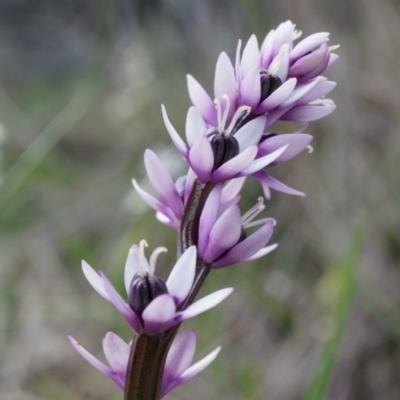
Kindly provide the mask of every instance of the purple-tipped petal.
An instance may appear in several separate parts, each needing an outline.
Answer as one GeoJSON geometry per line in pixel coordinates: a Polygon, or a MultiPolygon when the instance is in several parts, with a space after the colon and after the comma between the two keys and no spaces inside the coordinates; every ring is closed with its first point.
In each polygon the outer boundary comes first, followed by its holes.
{"type": "Polygon", "coordinates": [[[118,374],[115,373],[96,358],[80,345],[75,339],[68,335],[68,339],[72,345],[82,357],[86,359],[91,365],[107,376],[111,379],[124,391],[125,384],[118,374]]]}
{"type": "Polygon", "coordinates": [[[128,305],[122,298],[108,279],[104,274],[105,273],[100,272],[102,279],[104,287],[110,299],[110,301],[114,306],[131,326],[136,332],[140,333],[141,329],[141,325],[138,318],[128,305]]]}
{"type": "Polygon", "coordinates": [[[209,234],[217,219],[218,212],[221,199],[222,188],[222,184],[217,184],[211,192],[206,201],[202,212],[200,217],[199,226],[199,233],[198,248],[199,254],[204,254],[206,250],[209,240],[209,234]]]}
{"type": "Polygon", "coordinates": [[[259,105],[257,109],[257,113],[264,113],[273,109],[277,107],[285,101],[291,94],[296,86],[297,80],[296,78],[290,78],[285,82],[259,105]]]}
{"type": "Polygon", "coordinates": [[[255,157],[257,152],[257,146],[251,146],[243,151],[237,156],[227,162],[213,172],[211,181],[215,183],[225,181],[236,176],[237,175],[250,164],[251,164],[255,157]]]}
{"type": "Polygon", "coordinates": [[[241,215],[238,206],[234,205],[226,210],[217,220],[210,233],[207,248],[203,256],[203,258],[206,263],[210,263],[219,257],[224,252],[232,247],[238,242],[241,234],[241,215]]]}
{"type": "Polygon", "coordinates": [[[246,124],[235,133],[234,137],[238,141],[239,145],[239,151],[241,152],[248,148],[248,147],[253,146],[258,144],[261,138],[264,131],[264,127],[266,123],[266,116],[261,116],[254,119],[246,124]]]}
{"type": "Polygon", "coordinates": [[[163,104],[162,107],[162,112],[164,123],[171,138],[178,150],[184,157],[187,157],[188,151],[187,146],[171,123],[169,119],[165,108],[163,104]]]}
{"type": "Polygon", "coordinates": [[[252,174],[264,168],[273,162],[280,156],[284,153],[289,146],[289,144],[283,146],[275,151],[267,155],[260,158],[258,158],[251,163],[248,167],[244,168],[241,174],[244,176],[252,174]]]}
{"type": "Polygon", "coordinates": [[[201,139],[197,141],[191,149],[189,155],[190,164],[195,173],[200,181],[204,183],[208,182],[211,178],[211,174],[214,162],[214,157],[210,142],[206,137],[202,137],[201,139]]]}
{"type": "Polygon", "coordinates": [[[176,217],[170,208],[165,205],[143,190],[139,185],[135,179],[134,180],[133,178],[132,183],[135,189],[142,198],[150,207],[164,215],[171,221],[176,222],[176,217]]]}
{"type": "Polygon", "coordinates": [[[96,272],[94,270],[86,261],[82,260],[82,269],[84,274],[86,278],[90,284],[95,290],[101,296],[106,300],[110,302],[110,298],[104,288],[103,282],[99,274],[96,272]]]}
{"type": "Polygon", "coordinates": [[[179,321],[183,321],[198,315],[214,307],[220,303],[225,299],[233,292],[233,288],[226,288],[217,291],[207,296],[206,296],[187,307],[186,309],[178,313],[177,314],[179,321]]]}
{"type": "Polygon", "coordinates": [[[261,95],[260,73],[258,66],[255,66],[247,73],[241,83],[240,88],[240,99],[241,103],[251,107],[253,109],[257,107],[260,101],[261,95]]]}
{"type": "Polygon", "coordinates": [[[281,116],[281,120],[292,121],[307,122],[317,120],[324,117],[328,115],[334,111],[337,106],[333,104],[331,105],[300,105],[296,106],[281,116]]]}
{"type": "Polygon", "coordinates": [[[177,306],[186,298],[193,284],[195,273],[197,255],[197,251],[196,246],[190,246],[181,256],[178,260],[170,274],[168,279],[166,283],[168,290],[169,294],[173,297],[175,301],[177,306]]]}
{"type": "Polygon", "coordinates": [[[142,314],[143,324],[144,322],[144,329],[147,334],[154,335],[158,334],[168,329],[174,324],[173,319],[175,315],[176,311],[176,307],[174,299],[168,294],[164,294],[155,298],[145,309],[142,314]]]}
{"type": "MultiPolygon", "coordinates": [[[[245,47],[244,48],[242,58],[240,64],[241,75],[242,77],[246,76],[251,69],[255,66],[255,67],[259,68],[259,48],[257,39],[254,33],[249,39],[245,47]]],[[[260,82],[259,78],[257,82],[260,82]]]]}
{"type": "Polygon", "coordinates": [[[168,353],[163,374],[161,394],[162,396],[166,393],[165,391],[171,384],[174,380],[184,373],[190,365],[193,359],[196,347],[196,335],[194,329],[188,329],[177,335],[172,344],[168,353]]]}
{"type": "Polygon", "coordinates": [[[130,350],[130,346],[126,343],[118,336],[112,332],[108,332],[103,340],[103,350],[107,360],[111,367],[113,371],[119,375],[124,382],[127,368],[130,350]]]}
{"type": "Polygon", "coordinates": [[[339,57],[337,54],[331,53],[329,59],[327,67],[328,68],[335,62],[336,62],[339,57]]]}
{"type": "Polygon", "coordinates": [[[230,250],[220,259],[213,263],[213,268],[220,268],[225,267],[248,260],[251,257],[264,247],[269,240],[272,235],[273,231],[273,221],[268,221],[259,229],[251,235],[238,244],[230,250]]]}
{"type": "Polygon", "coordinates": [[[183,205],[179,193],[178,193],[174,183],[168,172],[160,160],[155,153],[148,149],[145,152],[145,164],[148,175],[152,185],[159,195],[173,212],[178,219],[181,219],[183,212],[183,205]]]}
{"type": "Polygon", "coordinates": [[[271,187],[275,190],[288,194],[302,197],[306,196],[305,193],[301,192],[286,185],[271,176],[263,171],[260,171],[254,174],[254,175],[260,182],[263,188],[265,193],[266,189],[268,192],[271,187]]]}
{"type": "Polygon", "coordinates": [[[216,126],[217,122],[217,116],[215,106],[212,100],[197,80],[190,75],[187,75],[187,80],[189,95],[193,105],[196,107],[204,119],[211,125],[216,126]]]}
{"type": "Polygon", "coordinates": [[[306,148],[311,142],[313,138],[311,135],[307,134],[297,133],[291,134],[282,134],[274,136],[263,141],[259,146],[259,151],[257,156],[260,157],[269,154],[287,144],[290,146],[284,151],[284,153],[275,160],[275,163],[280,163],[288,160],[294,157],[306,148]]]}
{"type": "Polygon", "coordinates": [[[306,84],[298,85],[291,94],[281,105],[283,108],[287,106],[293,105],[300,99],[307,94],[317,85],[319,81],[316,79],[306,84]]]}
{"type": "Polygon", "coordinates": [[[187,114],[186,125],[186,135],[187,141],[190,147],[194,145],[205,133],[207,129],[207,127],[201,115],[198,110],[194,107],[190,107],[187,114]]]}
{"type": "Polygon", "coordinates": [[[268,254],[274,250],[278,247],[278,244],[276,242],[275,244],[265,247],[260,250],[253,255],[254,256],[249,257],[246,261],[249,261],[257,259],[262,257],[268,254]]]}
{"type": "Polygon", "coordinates": [[[302,57],[295,62],[290,68],[290,72],[291,76],[300,76],[304,75],[319,66],[321,62],[323,62],[328,51],[328,47],[324,42],[320,48],[302,57]]]}

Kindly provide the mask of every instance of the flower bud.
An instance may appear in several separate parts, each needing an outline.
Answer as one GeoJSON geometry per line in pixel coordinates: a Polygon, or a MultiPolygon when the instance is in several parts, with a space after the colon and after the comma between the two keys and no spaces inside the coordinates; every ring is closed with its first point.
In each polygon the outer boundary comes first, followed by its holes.
{"type": "Polygon", "coordinates": [[[133,278],[130,285],[128,302],[130,307],[135,313],[140,318],[144,310],[154,299],[160,295],[168,293],[168,290],[164,281],[160,278],[156,276],[151,276],[147,274],[143,275],[136,273],[133,278]]]}

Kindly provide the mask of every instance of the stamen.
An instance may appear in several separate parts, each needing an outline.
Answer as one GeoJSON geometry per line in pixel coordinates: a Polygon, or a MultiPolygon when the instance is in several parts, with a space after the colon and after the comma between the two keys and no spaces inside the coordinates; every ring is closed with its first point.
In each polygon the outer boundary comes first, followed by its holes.
{"type": "MultiPolygon", "coordinates": [[[[223,116],[221,123],[222,129],[224,129],[226,125],[230,109],[230,99],[228,95],[224,94],[222,97],[225,101],[226,103],[223,116]]],[[[224,130],[220,130],[220,133],[224,132],[222,131],[224,130]]]]}
{"type": "Polygon", "coordinates": [[[293,33],[293,41],[294,41],[301,37],[303,32],[300,30],[295,29],[293,33]]]}
{"type": "Polygon", "coordinates": [[[340,44],[336,44],[338,45],[333,45],[328,47],[329,51],[333,51],[339,48],[340,48],[340,44]]]}
{"type": "Polygon", "coordinates": [[[251,111],[251,107],[249,106],[243,105],[245,106],[240,106],[236,111],[232,118],[231,122],[229,126],[225,131],[228,136],[232,131],[239,120],[248,116],[249,115],[251,111]]]}
{"type": "Polygon", "coordinates": [[[246,224],[245,228],[249,228],[261,225],[263,225],[268,222],[271,221],[273,224],[274,227],[276,224],[276,220],[272,218],[268,217],[270,218],[266,218],[251,222],[247,224],[246,224]]]}
{"type": "Polygon", "coordinates": [[[335,104],[333,100],[326,98],[319,98],[321,99],[317,99],[308,103],[310,105],[330,106],[335,104]]]}
{"type": "Polygon", "coordinates": [[[305,148],[307,148],[309,154],[313,153],[314,150],[312,145],[309,145],[305,148]]]}
{"type": "Polygon", "coordinates": [[[273,75],[277,75],[277,73],[279,70],[280,66],[284,53],[289,51],[290,46],[286,43],[281,46],[278,54],[274,59],[268,69],[268,72],[273,75]]]}
{"type": "Polygon", "coordinates": [[[265,209],[264,203],[264,199],[263,197],[259,197],[257,203],[245,213],[243,215],[241,219],[242,225],[244,228],[248,227],[252,220],[258,215],[265,209]]]}
{"type": "Polygon", "coordinates": [[[215,98],[214,101],[214,103],[216,107],[217,113],[218,131],[221,132],[222,132],[224,128],[225,127],[220,125],[222,125],[222,121],[221,114],[222,114],[221,105],[219,98],[215,98]]]}
{"type": "Polygon", "coordinates": [[[166,252],[168,251],[167,248],[163,247],[159,247],[155,249],[152,254],[149,261],[149,274],[152,275],[154,274],[156,263],[158,257],[162,252],[166,252]]]}
{"type": "Polygon", "coordinates": [[[145,256],[144,249],[148,246],[147,242],[144,239],[140,241],[139,246],[132,246],[131,250],[130,250],[136,262],[140,269],[138,273],[142,276],[144,276],[149,273],[149,265],[147,260],[145,256]]]}

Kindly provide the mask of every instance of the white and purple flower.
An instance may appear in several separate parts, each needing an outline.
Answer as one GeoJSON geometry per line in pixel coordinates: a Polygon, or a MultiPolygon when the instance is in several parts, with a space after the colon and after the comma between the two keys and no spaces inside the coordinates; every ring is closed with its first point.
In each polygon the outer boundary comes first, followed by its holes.
{"type": "Polygon", "coordinates": [[[90,284],[100,295],[117,309],[136,332],[140,334],[145,333],[149,335],[154,335],[164,332],[173,326],[197,315],[217,305],[232,293],[233,289],[228,288],[217,291],[195,302],[181,311],[179,307],[188,295],[192,287],[195,275],[197,252],[195,245],[188,248],[177,261],[168,279],[165,283],[159,278],[154,275],[155,266],[158,255],[167,250],[162,247],[155,249],[149,261],[144,256],[144,247],[148,245],[143,239],[139,246],[133,245],[128,255],[125,267],[125,286],[128,297],[128,303],[123,299],[113,286],[104,273],[94,271],[86,262],[82,262],[83,271],[90,284]],[[138,289],[137,284],[138,280],[142,280],[142,284],[138,289]]]}
{"type": "MultiPolygon", "coordinates": [[[[161,387],[161,398],[177,386],[189,380],[207,367],[217,356],[220,350],[220,346],[201,360],[191,365],[196,349],[196,332],[192,329],[188,329],[177,335],[172,343],[167,356],[164,369],[161,387]]],[[[130,349],[130,345],[118,336],[112,332],[108,332],[103,341],[103,350],[109,366],[107,366],[95,357],[84,348],[75,339],[70,336],[68,338],[73,347],[93,366],[116,383],[123,391],[125,388],[126,375],[130,349]]]]}

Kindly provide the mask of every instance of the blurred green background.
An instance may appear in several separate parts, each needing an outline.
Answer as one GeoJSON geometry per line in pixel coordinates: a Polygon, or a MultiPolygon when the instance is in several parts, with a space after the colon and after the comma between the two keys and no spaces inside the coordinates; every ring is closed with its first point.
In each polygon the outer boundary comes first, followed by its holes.
{"type": "MultiPolygon", "coordinates": [[[[95,268],[104,270],[122,292],[123,267],[129,246],[145,237],[152,248],[163,245],[171,251],[159,258],[159,273],[165,277],[174,262],[175,232],[155,221],[154,214],[134,192],[129,181],[134,177],[149,188],[143,165],[143,150],[152,147],[166,164],[175,179],[184,172],[184,166],[162,123],[160,104],[164,103],[175,126],[183,133],[188,101],[185,74],[192,73],[211,93],[215,63],[222,49],[234,58],[237,41],[256,33],[260,43],[268,31],[290,18],[306,36],[318,31],[331,31],[331,44],[340,43],[340,59],[325,75],[339,83],[332,95],[338,106],[336,112],[306,129],[315,136],[312,155],[305,153],[273,171],[275,176],[309,195],[303,199],[274,192],[265,213],[278,221],[273,240],[281,246],[263,260],[212,273],[202,293],[233,285],[236,292],[221,305],[186,324],[198,329],[197,359],[220,344],[224,349],[210,368],[166,397],[170,399],[363,400],[400,400],[400,204],[400,124],[400,4],[394,0],[339,0],[335,1],[301,0],[203,0],[85,0],[56,1],[0,0],[0,400],[101,400],[122,399],[122,393],[72,349],[65,336],[70,333],[95,355],[102,357],[101,340],[109,329],[130,341],[131,332],[117,312],[92,290],[80,270],[82,257],[95,268]]],[[[250,179],[242,201],[243,211],[261,195],[260,186],[250,179]]]]}

